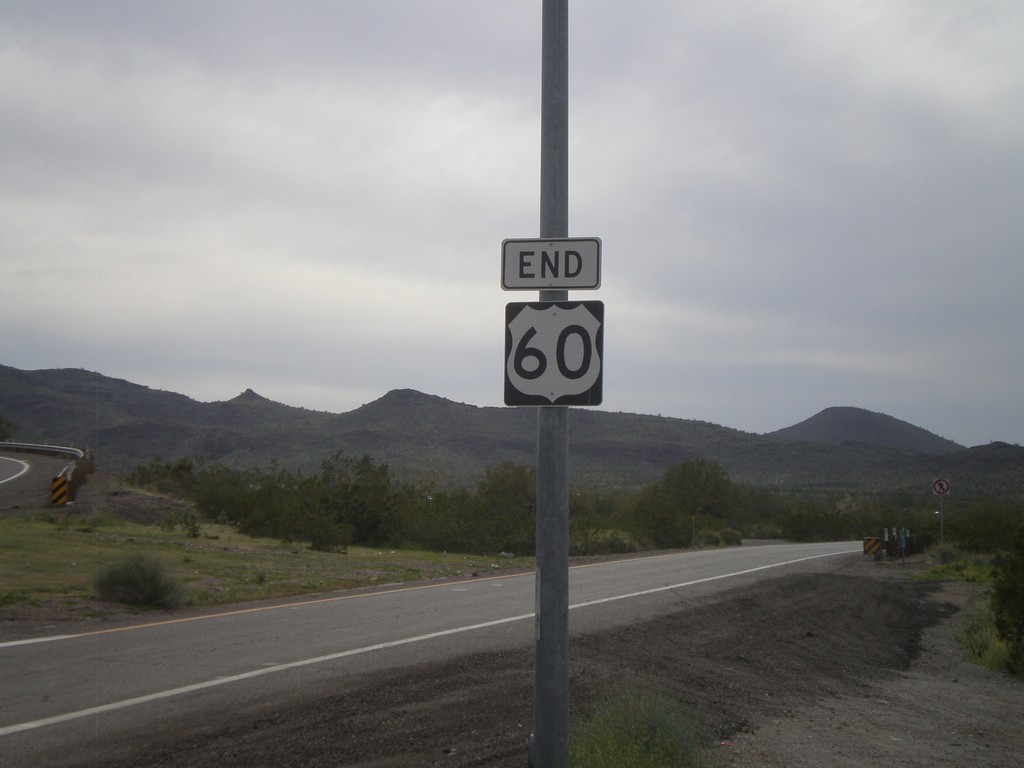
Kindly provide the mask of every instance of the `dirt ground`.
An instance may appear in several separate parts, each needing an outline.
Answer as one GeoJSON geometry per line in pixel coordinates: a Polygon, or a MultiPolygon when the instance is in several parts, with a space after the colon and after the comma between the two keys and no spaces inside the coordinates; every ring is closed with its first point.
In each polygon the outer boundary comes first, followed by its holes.
{"type": "MultiPolygon", "coordinates": [[[[857,560],[836,574],[790,575],[712,598],[683,601],[673,614],[615,631],[572,638],[571,698],[574,719],[584,717],[620,688],[652,689],[679,702],[702,734],[709,765],[730,768],[744,766],[860,766],[885,761],[904,766],[1019,766],[1023,749],[1024,685],[962,661],[953,636],[958,615],[977,595],[965,586],[925,584],[907,579],[906,568],[857,560]]],[[[331,684],[287,702],[170,723],[160,732],[113,744],[100,744],[67,765],[184,767],[457,766],[525,767],[532,714],[532,647],[509,652],[481,654],[410,668],[401,673],[331,684]]]]}

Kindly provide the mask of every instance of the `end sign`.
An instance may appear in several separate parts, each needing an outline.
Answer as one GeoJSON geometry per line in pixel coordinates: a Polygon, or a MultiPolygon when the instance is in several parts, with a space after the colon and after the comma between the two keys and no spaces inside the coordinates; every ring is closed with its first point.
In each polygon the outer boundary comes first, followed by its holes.
{"type": "Polygon", "coordinates": [[[507,239],[502,242],[502,289],[507,290],[594,289],[600,288],[600,262],[601,242],[599,238],[555,238],[551,239],[507,239]]]}

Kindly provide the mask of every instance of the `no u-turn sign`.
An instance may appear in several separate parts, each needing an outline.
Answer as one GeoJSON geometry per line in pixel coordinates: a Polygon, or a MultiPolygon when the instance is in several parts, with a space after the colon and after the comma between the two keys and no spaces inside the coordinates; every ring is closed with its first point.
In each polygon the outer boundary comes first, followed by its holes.
{"type": "Polygon", "coordinates": [[[593,406],[601,404],[604,324],[604,304],[599,301],[578,302],[547,302],[513,303],[506,305],[505,362],[505,378],[504,401],[506,405],[576,405],[593,406]]]}

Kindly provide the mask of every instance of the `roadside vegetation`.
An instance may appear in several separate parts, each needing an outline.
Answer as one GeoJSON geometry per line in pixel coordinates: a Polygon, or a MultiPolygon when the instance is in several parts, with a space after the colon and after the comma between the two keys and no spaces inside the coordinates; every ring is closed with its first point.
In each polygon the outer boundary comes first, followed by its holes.
{"type": "MultiPolygon", "coordinates": [[[[196,459],[154,460],[135,468],[123,481],[123,488],[176,501],[156,525],[144,525],[110,515],[88,516],[52,510],[0,518],[0,605],[41,604],[52,597],[93,597],[144,606],[207,605],[388,583],[531,568],[535,533],[535,469],[507,462],[488,469],[475,487],[448,489],[394,479],[385,463],[339,453],[322,461],[319,472],[307,474],[277,466],[243,471],[196,459]]],[[[915,552],[930,547],[935,566],[926,577],[983,583],[987,594],[964,643],[976,649],[986,635],[995,649],[972,652],[1020,675],[1024,667],[1024,533],[1022,503],[1005,499],[961,499],[944,515],[944,545],[938,548],[939,524],[931,494],[801,493],[736,486],[719,464],[699,459],[678,464],[636,493],[570,492],[570,555],[605,555],[660,549],[739,545],[745,538],[802,541],[854,540],[898,526],[912,530],[915,552]]]]}
{"type": "Polygon", "coordinates": [[[55,601],[71,604],[96,596],[141,607],[205,606],[430,579],[497,575],[525,569],[533,564],[530,558],[505,558],[449,553],[352,547],[343,555],[309,549],[309,545],[241,534],[235,526],[202,520],[199,535],[191,536],[188,528],[139,524],[108,515],[86,520],[69,513],[50,511],[0,517],[0,606],[43,606],[55,601]]]}
{"type": "Polygon", "coordinates": [[[957,635],[958,642],[968,660],[994,670],[1008,673],[1024,681],[1024,526],[1018,520],[1015,529],[1011,521],[1007,521],[1007,533],[1002,543],[990,542],[985,551],[968,551],[955,544],[936,547],[927,554],[934,564],[919,577],[925,580],[955,581],[980,585],[983,589],[980,598],[961,619],[957,635]]]}
{"type": "Polygon", "coordinates": [[[144,553],[132,553],[124,556],[102,568],[97,575],[95,583],[96,593],[100,599],[139,607],[172,609],[180,607],[184,599],[183,590],[179,582],[170,577],[162,560],[144,553]]]}
{"type": "MultiPolygon", "coordinates": [[[[196,459],[155,460],[135,468],[114,492],[173,500],[156,523],[145,524],[102,512],[87,515],[50,509],[0,517],[0,609],[98,600],[148,609],[209,606],[362,587],[446,578],[471,578],[529,570],[533,565],[536,477],[532,468],[507,462],[488,469],[474,488],[443,489],[394,479],[385,464],[339,453],[323,461],[317,474],[307,474],[277,466],[242,471],[196,459]]],[[[579,557],[675,548],[733,546],[752,538],[798,541],[856,540],[895,527],[909,528],[933,566],[919,577],[979,584],[983,596],[962,619],[958,637],[967,659],[1024,679],[1024,506],[1007,499],[958,499],[945,514],[943,543],[939,543],[939,522],[931,495],[790,492],[737,486],[716,462],[684,461],[636,493],[570,493],[570,553],[579,557]]],[[[653,692],[628,689],[573,723],[570,763],[575,766],[697,767],[703,765],[701,741],[676,703],[653,692]]]]}
{"type": "MultiPolygon", "coordinates": [[[[936,549],[940,523],[930,494],[790,493],[736,486],[718,463],[697,459],[672,466],[659,480],[632,494],[599,494],[593,491],[570,493],[570,555],[620,554],[655,549],[736,545],[746,538],[816,541],[858,539],[896,526],[911,530],[915,553],[932,546],[937,564],[928,578],[952,578],[986,584],[986,598],[970,625],[972,655],[1016,674],[1024,673],[1024,532],[1024,511],[1016,499],[958,500],[955,513],[945,514],[942,546],[936,549]]],[[[490,557],[532,557],[534,547],[535,469],[507,462],[488,469],[475,488],[438,489],[428,484],[393,479],[386,464],[338,453],[322,462],[319,473],[305,474],[275,466],[261,470],[240,471],[192,459],[156,460],[136,468],[127,479],[133,485],[184,499],[194,505],[196,517],[182,516],[175,525],[195,538],[202,521],[235,533],[277,540],[284,546],[326,553],[353,552],[355,546],[438,552],[475,552],[490,557]]]]}
{"type": "Polygon", "coordinates": [[[574,724],[570,738],[570,765],[581,768],[619,768],[624,765],[633,768],[697,768],[705,764],[698,735],[679,705],[670,699],[646,691],[628,691],[611,699],[604,707],[589,718],[574,724]]]}
{"type": "MultiPolygon", "coordinates": [[[[487,468],[482,479],[472,488],[440,489],[427,482],[414,483],[393,478],[387,467],[366,456],[356,457],[338,453],[322,462],[318,473],[307,474],[275,465],[262,469],[238,470],[196,459],[155,460],[135,468],[125,480],[129,485],[189,501],[199,519],[230,524],[243,533],[305,543],[318,551],[343,551],[351,545],[532,556],[535,536],[535,469],[508,462],[487,468]]],[[[877,495],[825,492],[815,494],[736,486],[718,463],[698,459],[678,464],[638,492],[601,494],[590,490],[570,492],[570,555],[612,554],[679,547],[734,545],[751,538],[814,541],[857,539],[893,525],[911,527],[922,546],[939,534],[930,496],[923,500],[906,494],[877,495]]],[[[1008,515],[1020,515],[1018,510],[996,502],[971,513],[979,522],[959,531],[966,538],[988,543],[1008,515]]],[[[946,527],[955,538],[956,525],[952,519],[946,527]]]]}

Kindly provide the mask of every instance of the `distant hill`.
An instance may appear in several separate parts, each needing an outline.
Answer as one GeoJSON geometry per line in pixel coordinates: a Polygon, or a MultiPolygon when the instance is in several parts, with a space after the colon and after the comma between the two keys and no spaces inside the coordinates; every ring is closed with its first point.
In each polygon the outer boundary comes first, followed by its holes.
{"type": "MultiPolygon", "coordinates": [[[[440,487],[475,485],[487,467],[506,461],[532,465],[536,460],[536,409],[479,407],[408,389],[394,390],[350,412],[337,414],[292,407],[269,400],[248,389],[229,401],[208,403],[79,369],[24,371],[0,365],[0,416],[17,425],[19,441],[67,443],[92,449],[100,465],[121,472],[154,458],[203,457],[237,468],[262,467],[274,462],[290,469],[316,472],[321,461],[339,451],[387,463],[396,476],[409,480],[429,479],[440,487]]],[[[737,484],[808,490],[862,490],[903,489],[928,494],[934,477],[950,477],[957,493],[1024,496],[1024,448],[999,443],[966,450],[935,435],[894,418],[857,409],[832,409],[786,430],[763,436],[699,421],[639,414],[570,409],[570,480],[574,487],[606,491],[635,489],[653,481],[678,462],[699,457],[719,462],[737,484]]]]}
{"type": "Polygon", "coordinates": [[[927,454],[946,454],[964,450],[964,446],[936,435],[924,429],[887,415],[853,407],[830,407],[795,425],[769,433],[766,436],[785,442],[803,442],[828,444],[857,443],[895,448],[927,454]]]}

